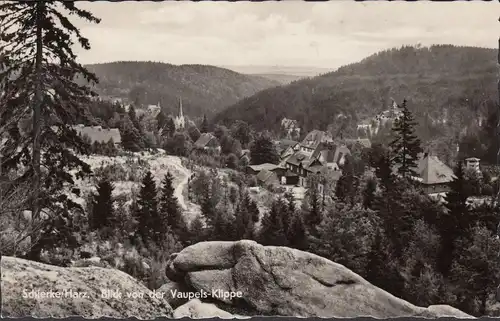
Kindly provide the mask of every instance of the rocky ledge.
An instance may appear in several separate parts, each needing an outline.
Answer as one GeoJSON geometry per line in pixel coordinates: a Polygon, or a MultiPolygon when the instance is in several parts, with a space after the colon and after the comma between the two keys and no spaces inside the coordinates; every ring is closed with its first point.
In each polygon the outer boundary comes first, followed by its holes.
{"type": "MultiPolygon", "coordinates": [[[[198,306],[205,299],[217,305],[232,308],[244,315],[245,311],[252,314],[306,317],[366,317],[384,318],[418,316],[430,318],[441,317],[471,318],[473,317],[448,305],[436,305],[425,308],[416,306],[374,286],[361,277],[345,267],[313,254],[285,247],[262,246],[253,241],[244,240],[236,242],[202,242],[186,248],[179,253],[172,255],[166,272],[168,277],[178,285],[169,288],[188,289],[199,296],[190,305],[198,306]]],[[[179,315],[189,315],[188,313],[179,311],[179,315]]],[[[207,318],[214,314],[212,309],[207,318]]],[[[199,318],[201,313],[195,313],[199,318]]]]}
{"type": "Polygon", "coordinates": [[[169,304],[164,300],[151,297],[152,292],[133,278],[125,273],[117,270],[96,267],[74,268],[64,268],[11,257],[1,257],[2,317],[19,317],[30,316],[44,318],[54,317],[59,318],[74,316],[81,316],[87,318],[109,317],[118,318],[136,317],[140,319],[152,319],[163,316],[171,317],[173,311],[169,304]]]}

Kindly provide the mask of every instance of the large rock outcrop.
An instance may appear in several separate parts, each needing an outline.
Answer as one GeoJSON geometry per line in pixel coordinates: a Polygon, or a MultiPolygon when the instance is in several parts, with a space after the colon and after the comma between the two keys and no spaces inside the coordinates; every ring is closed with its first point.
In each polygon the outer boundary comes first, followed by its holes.
{"type": "Polygon", "coordinates": [[[136,317],[140,319],[151,319],[162,316],[172,317],[172,309],[164,299],[149,296],[153,293],[129,275],[118,270],[95,267],[64,268],[11,257],[2,257],[1,262],[2,317],[20,317],[29,316],[46,318],[51,317],[60,318],[74,316],[81,316],[87,318],[110,317],[119,318],[136,317]],[[100,291],[110,290],[121,294],[121,297],[104,297],[100,291]],[[126,296],[133,293],[137,296],[131,297],[126,296]]]}
{"type": "Polygon", "coordinates": [[[253,241],[244,240],[236,242],[201,242],[186,248],[176,255],[172,255],[166,272],[168,277],[179,283],[183,282],[200,293],[208,293],[213,294],[210,299],[222,302],[227,305],[249,307],[262,315],[271,315],[313,317],[360,317],[367,316],[381,318],[413,316],[432,317],[448,316],[466,318],[472,317],[449,306],[433,306],[426,308],[416,306],[372,285],[361,277],[345,267],[313,254],[285,247],[262,246],[253,241]],[[229,296],[223,297],[219,293],[232,293],[233,297],[229,296]],[[212,292],[216,290],[223,292],[212,292]]]}

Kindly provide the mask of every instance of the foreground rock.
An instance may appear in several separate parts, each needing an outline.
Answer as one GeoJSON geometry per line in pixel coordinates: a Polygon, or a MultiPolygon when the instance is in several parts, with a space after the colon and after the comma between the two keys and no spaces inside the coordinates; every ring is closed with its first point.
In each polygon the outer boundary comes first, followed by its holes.
{"type": "Polygon", "coordinates": [[[186,317],[194,319],[207,318],[212,318],[231,319],[236,317],[230,313],[218,308],[216,305],[209,303],[204,303],[197,299],[193,299],[181,306],[176,309],[173,314],[173,318],[181,318],[186,317]]]}
{"type": "Polygon", "coordinates": [[[150,297],[151,291],[130,276],[118,270],[94,267],[72,268],[63,268],[11,257],[1,257],[2,317],[20,317],[29,316],[46,318],[51,317],[60,318],[74,316],[81,316],[87,318],[109,317],[120,318],[136,317],[140,319],[151,319],[162,316],[172,317],[172,308],[163,300],[150,297]],[[121,294],[121,298],[117,296],[108,298],[101,297],[101,290],[113,290],[121,294]],[[128,297],[127,293],[143,294],[142,297],[128,297]],[[44,295],[53,295],[53,297],[40,297],[44,295]],[[32,296],[38,294],[37,298],[32,296]]]}
{"type": "Polygon", "coordinates": [[[211,293],[212,298],[233,306],[247,306],[263,315],[271,315],[313,317],[370,317],[383,318],[413,316],[436,317],[447,316],[465,318],[470,316],[449,306],[418,307],[394,296],[383,290],[372,285],[361,277],[345,267],[313,254],[284,247],[265,247],[253,241],[244,240],[236,242],[204,242],[193,245],[172,256],[167,271],[168,276],[193,288],[200,293],[211,293]],[[225,296],[220,293],[229,294],[225,296]]]}

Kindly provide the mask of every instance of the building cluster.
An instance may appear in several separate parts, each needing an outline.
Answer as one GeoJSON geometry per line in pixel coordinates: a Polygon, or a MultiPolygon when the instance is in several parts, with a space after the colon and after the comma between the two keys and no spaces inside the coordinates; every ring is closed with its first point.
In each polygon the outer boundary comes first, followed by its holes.
{"type": "Polygon", "coordinates": [[[385,126],[390,122],[392,122],[397,119],[402,115],[402,109],[393,100],[392,107],[379,113],[375,117],[366,119],[362,121],[357,125],[357,129],[358,133],[364,136],[369,137],[378,133],[379,129],[385,126]]]}
{"type": "MultiPolygon", "coordinates": [[[[371,141],[367,139],[335,139],[325,131],[313,130],[300,142],[286,139],[276,142],[276,147],[280,155],[280,164],[272,164],[268,163],[248,166],[246,172],[255,175],[259,183],[265,185],[290,185],[306,187],[308,177],[315,174],[327,175],[332,181],[337,181],[342,175],[341,169],[351,152],[352,147],[357,144],[362,148],[371,148],[371,141]]],[[[447,192],[449,183],[455,178],[453,170],[436,156],[429,153],[421,153],[414,171],[416,175],[412,178],[421,184],[423,189],[429,194],[438,194],[447,192]]],[[[468,158],[465,162],[466,168],[480,173],[478,158],[468,158]]],[[[397,174],[397,165],[392,170],[397,174]]]]}

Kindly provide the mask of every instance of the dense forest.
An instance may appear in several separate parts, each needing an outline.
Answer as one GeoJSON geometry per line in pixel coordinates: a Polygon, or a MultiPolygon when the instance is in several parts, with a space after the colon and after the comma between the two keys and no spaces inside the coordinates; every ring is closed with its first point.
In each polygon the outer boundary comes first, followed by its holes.
{"type": "Polygon", "coordinates": [[[212,66],[198,65],[175,65],[156,62],[115,62],[85,66],[91,71],[96,74],[100,81],[96,86],[95,90],[103,97],[126,98],[137,105],[144,104],[155,104],[159,102],[164,107],[166,112],[171,112],[177,109],[179,97],[182,97],[185,113],[191,116],[198,116],[205,113],[209,115],[235,103],[242,98],[252,95],[263,89],[279,85],[279,83],[262,77],[241,74],[225,69],[212,66]]]}
{"type": "Polygon", "coordinates": [[[315,77],[297,81],[285,86],[265,90],[243,100],[216,115],[213,122],[228,124],[236,120],[245,120],[257,130],[270,129],[276,131],[280,130],[280,120],[284,117],[298,120],[305,132],[315,129],[326,130],[328,126],[338,121],[339,114],[348,115],[348,128],[353,129],[360,122],[390,107],[393,99],[397,101],[408,99],[408,107],[414,114],[419,124],[417,131],[423,142],[441,146],[443,142],[472,133],[490,115],[491,107],[496,105],[497,97],[497,54],[495,50],[471,47],[459,47],[448,45],[437,45],[425,48],[406,46],[377,53],[357,63],[341,67],[336,71],[315,77]]]}

